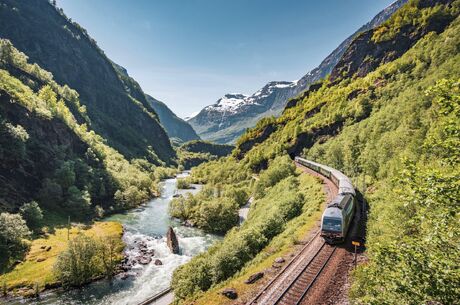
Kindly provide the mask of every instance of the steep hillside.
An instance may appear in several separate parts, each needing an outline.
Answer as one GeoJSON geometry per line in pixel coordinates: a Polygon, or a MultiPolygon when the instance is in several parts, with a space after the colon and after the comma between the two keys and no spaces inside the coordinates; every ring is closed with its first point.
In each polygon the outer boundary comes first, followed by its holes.
{"type": "Polygon", "coordinates": [[[168,135],[171,139],[171,141],[181,143],[193,140],[199,140],[200,138],[196,133],[189,123],[178,117],[168,108],[166,104],[165,104],[146,94],[146,98],[158,116],[161,124],[165,129],[168,135]]]}
{"type": "Polygon", "coordinates": [[[35,64],[28,63],[27,57],[12,46],[8,40],[0,40],[0,211],[17,212],[20,206],[31,201],[36,201],[44,212],[45,219],[44,224],[48,224],[47,219],[65,219],[69,216],[76,220],[86,220],[101,216],[106,213],[135,206],[145,201],[158,192],[156,185],[156,177],[160,172],[144,159],[128,161],[118,151],[107,145],[106,140],[92,130],[85,121],[87,117],[86,108],[80,104],[77,92],[67,86],[62,86],[53,80],[52,75],[35,64]]]}
{"type": "Polygon", "coordinates": [[[186,169],[190,169],[201,164],[202,163],[213,160],[230,155],[235,146],[229,145],[217,144],[205,141],[198,140],[194,140],[186,143],[180,146],[178,151],[179,157],[179,163],[186,169]]]}
{"type": "MultiPolygon", "coordinates": [[[[363,73],[347,73],[332,82],[326,80],[314,90],[298,97],[296,102],[278,118],[265,119],[239,139],[233,157],[201,165],[192,171],[192,178],[213,185],[237,185],[241,180],[247,183],[236,190],[249,188],[256,194],[263,195],[267,183],[272,182],[279,173],[266,180],[265,176],[271,171],[282,155],[305,155],[309,158],[339,169],[351,177],[370,205],[366,245],[368,261],[352,274],[351,302],[362,304],[455,304],[460,297],[457,285],[460,279],[456,264],[460,255],[458,222],[460,189],[458,183],[460,176],[459,132],[460,26],[460,1],[417,1],[411,0],[387,22],[368,33],[358,36],[347,52],[350,62],[342,61],[343,66],[351,66],[361,50],[352,46],[364,37],[369,37],[369,55],[393,53],[390,48],[379,54],[380,46],[373,39],[375,32],[388,38],[393,47],[410,39],[410,46],[398,56],[375,56],[377,65],[363,73]],[[258,181],[252,189],[248,177],[258,173],[263,183],[258,181]],[[410,27],[403,23],[410,15],[410,27]]],[[[175,272],[173,283],[178,290],[180,299],[193,300],[195,304],[231,304],[223,297],[216,297],[223,287],[245,287],[242,282],[253,272],[271,266],[262,264],[275,248],[266,246],[266,234],[259,235],[258,242],[249,239],[242,230],[231,230],[223,242],[175,272]],[[233,238],[240,233],[242,240],[237,244],[233,238]],[[225,251],[230,252],[233,259],[225,255],[225,251]]],[[[198,201],[201,210],[206,210],[208,203],[198,201]]],[[[284,226],[280,225],[275,234],[282,234],[284,226]]],[[[254,214],[249,217],[248,222],[261,215],[254,214]]],[[[240,300],[245,300],[243,295],[239,294],[240,300]]]]}
{"type": "MultiPolygon", "coordinates": [[[[223,107],[220,99],[216,104],[204,108],[198,115],[188,121],[203,139],[213,141],[219,143],[234,143],[239,136],[248,128],[254,127],[259,120],[265,117],[276,116],[280,115],[289,99],[297,95],[328,75],[339,61],[342,56],[356,35],[373,28],[383,23],[399,8],[408,0],[398,0],[375,16],[371,21],[364,25],[346,39],[329,55],[323,61],[319,66],[308,73],[299,80],[294,82],[290,82],[282,81],[269,83],[251,96],[240,96],[237,100],[233,101],[227,102],[227,107],[223,107]]],[[[222,98],[222,100],[228,99],[228,94],[222,98]]]]}
{"type": "Polygon", "coordinates": [[[109,144],[117,149],[127,158],[145,157],[154,162],[163,162],[170,163],[175,155],[166,133],[159,123],[155,113],[138,84],[131,79],[126,77],[116,69],[84,29],[69,19],[59,10],[45,0],[0,0],[0,38],[9,39],[18,49],[26,54],[34,62],[53,74],[55,80],[60,84],[66,84],[74,89],[79,93],[82,104],[86,106],[89,119],[89,126],[108,140],[109,144]]]}

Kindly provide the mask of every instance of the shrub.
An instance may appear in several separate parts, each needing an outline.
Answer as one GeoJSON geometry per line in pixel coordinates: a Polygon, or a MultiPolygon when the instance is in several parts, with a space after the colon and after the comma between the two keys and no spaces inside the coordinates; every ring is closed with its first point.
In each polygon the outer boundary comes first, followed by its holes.
{"type": "Polygon", "coordinates": [[[189,189],[191,186],[189,182],[185,179],[181,178],[183,179],[177,179],[177,188],[180,189],[189,189]]]}
{"type": "Polygon", "coordinates": [[[94,239],[83,234],[80,234],[73,239],[69,241],[67,250],[63,252],[59,255],[54,267],[54,270],[57,278],[61,281],[64,286],[80,286],[91,281],[92,278],[101,273],[101,270],[98,261],[97,255],[98,247],[97,243],[94,239]]]}
{"type": "Polygon", "coordinates": [[[28,227],[35,230],[36,229],[40,227],[42,219],[43,219],[43,213],[37,202],[33,201],[32,201],[21,206],[20,211],[20,213],[26,222],[28,227]]]}
{"type": "Polygon", "coordinates": [[[13,248],[22,244],[22,239],[26,238],[30,236],[30,232],[26,224],[26,222],[21,215],[17,214],[12,214],[4,212],[0,214],[0,246],[8,248],[13,248]]]}

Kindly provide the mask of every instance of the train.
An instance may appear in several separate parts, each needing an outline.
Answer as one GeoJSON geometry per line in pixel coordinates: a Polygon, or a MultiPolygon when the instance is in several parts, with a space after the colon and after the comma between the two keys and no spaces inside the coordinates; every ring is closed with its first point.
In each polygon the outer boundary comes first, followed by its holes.
{"type": "Polygon", "coordinates": [[[295,161],[300,164],[330,179],[338,189],[338,194],[327,206],[322,215],[321,222],[321,235],[328,243],[333,244],[343,242],[351,225],[355,213],[356,203],[356,192],[350,179],[341,172],[333,168],[299,157],[295,157],[295,161]]]}

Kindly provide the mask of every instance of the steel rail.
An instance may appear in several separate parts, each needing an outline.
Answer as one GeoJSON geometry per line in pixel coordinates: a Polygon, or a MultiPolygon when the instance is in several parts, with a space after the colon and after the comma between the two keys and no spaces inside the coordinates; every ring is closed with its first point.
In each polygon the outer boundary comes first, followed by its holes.
{"type": "Polygon", "coordinates": [[[315,276],[311,283],[310,283],[302,294],[300,298],[297,302],[296,305],[299,305],[305,297],[310,289],[314,284],[318,278],[321,274],[324,269],[327,265],[329,261],[335,252],[337,248],[338,247],[334,247],[334,248],[330,254],[329,253],[328,257],[324,263],[321,268],[315,276]]]}
{"type": "Polygon", "coordinates": [[[319,230],[311,239],[289,263],[282,268],[278,274],[271,279],[255,297],[245,304],[248,304],[246,305],[254,304],[258,304],[257,301],[272,285],[280,276],[284,274],[284,271],[288,268],[295,262],[299,260],[304,253],[305,251],[311,244],[311,243],[319,236],[320,232],[319,230]]]}
{"type": "Polygon", "coordinates": [[[170,287],[148,298],[142,302],[138,303],[138,305],[147,305],[152,303],[156,301],[173,290],[170,287]]]}

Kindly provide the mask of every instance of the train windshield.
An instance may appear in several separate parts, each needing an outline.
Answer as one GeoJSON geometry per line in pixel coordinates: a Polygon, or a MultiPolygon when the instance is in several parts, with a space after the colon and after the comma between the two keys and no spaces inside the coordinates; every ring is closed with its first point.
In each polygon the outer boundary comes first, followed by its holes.
{"type": "Polygon", "coordinates": [[[325,217],[323,220],[323,224],[322,229],[328,231],[335,231],[340,232],[342,231],[341,224],[341,219],[337,218],[331,218],[325,217]]]}

